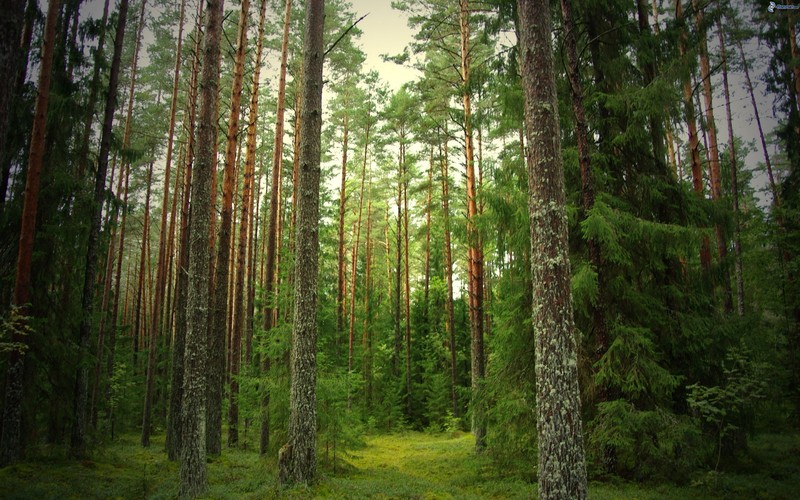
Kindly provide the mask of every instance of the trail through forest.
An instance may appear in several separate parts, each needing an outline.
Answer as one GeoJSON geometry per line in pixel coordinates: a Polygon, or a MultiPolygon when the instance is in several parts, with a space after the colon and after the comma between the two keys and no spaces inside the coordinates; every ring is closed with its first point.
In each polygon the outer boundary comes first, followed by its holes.
{"type": "MultiPolygon", "coordinates": [[[[280,490],[275,482],[277,464],[274,458],[259,459],[253,434],[243,436],[242,447],[209,460],[209,489],[202,498],[293,498],[466,499],[475,498],[511,499],[536,497],[535,476],[522,477],[499,465],[487,454],[475,456],[473,435],[461,432],[441,433],[404,432],[366,436],[361,443],[344,456],[338,450],[334,472],[332,447],[320,446],[320,481],[314,486],[280,490]]],[[[138,435],[126,434],[113,444],[103,445],[93,451],[93,459],[79,462],[66,460],[58,448],[44,447],[33,450],[31,459],[0,470],[0,498],[13,499],[175,498],[177,491],[177,464],[167,460],[163,452],[163,434],[153,436],[153,446],[146,449],[138,446],[138,435]]],[[[640,484],[618,480],[589,483],[589,498],[601,499],[726,498],[793,498],[800,487],[800,437],[764,433],[752,439],[751,461],[739,465],[735,472],[700,475],[684,486],[665,484],[640,484]]]]}

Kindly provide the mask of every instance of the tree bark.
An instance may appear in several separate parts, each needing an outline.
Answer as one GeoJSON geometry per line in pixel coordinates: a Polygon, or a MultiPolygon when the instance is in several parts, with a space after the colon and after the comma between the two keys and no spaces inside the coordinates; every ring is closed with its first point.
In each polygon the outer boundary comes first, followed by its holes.
{"type": "MultiPolygon", "coordinates": [[[[693,188],[698,197],[703,197],[704,188],[703,184],[702,169],[699,148],[699,139],[692,95],[691,70],[686,70],[685,75],[682,79],[682,87],[684,103],[684,112],[689,131],[689,141],[691,168],[693,188]]],[[[704,237],[701,245],[700,256],[701,265],[704,271],[708,271],[710,267],[711,257],[708,238],[704,237]]],[[[685,23],[681,28],[678,41],[679,53],[684,59],[687,54],[687,29],[685,23]]],[[[675,0],[676,18],[680,23],[684,23],[682,5],[681,0],[675,0]]]]}
{"type": "Polygon", "coordinates": [[[211,454],[221,453],[222,409],[223,386],[225,375],[225,350],[226,314],[229,295],[229,266],[232,231],[233,193],[236,182],[236,162],[244,61],[246,52],[249,0],[242,0],[238,28],[228,128],[222,195],[221,220],[219,229],[215,273],[213,324],[209,339],[208,404],[207,451],[211,454]]]}
{"type": "Polygon", "coordinates": [[[551,43],[551,27],[549,2],[518,0],[522,82],[525,99],[525,118],[529,148],[528,157],[529,210],[531,219],[531,263],[533,279],[533,323],[535,335],[535,366],[537,386],[538,478],[540,498],[587,498],[587,484],[580,407],[577,364],[577,345],[573,317],[564,177],[562,166],[558,109],[551,43]]]}
{"type": "MultiPolygon", "coordinates": [[[[45,24],[38,90],[36,100],[27,167],[27,171],[20,232],[12,307],[19,308],[19,324],[12,336],[12,341],[27,346],[27,340],[20,332],[25,326],[25,317],[31,298],[31,274],[41,173],[45,144],[46,121],[48,109],[53,57],[60,0],[50,0],[45,24]]],[[[22,414],[22,401],[25,389],[23,384],[24,352],[19,349],[12,349],[9,354],[3,411],[2,435],[0,435],[0,467],[19,460],[22,445],[20,437],[22,414]]]]}
{"type": "Polygon", "coordinates": [[[346,287],[345,274],[345,258],[344,227],[345,223],[346,193],[347,161],[349,129],[348,101],[345,90],[343,127],[342,144],[341,181],[339,205],[338,234],[338,270],[337,293],[337,334],[335,342],[338,349],[340,335],[343,331],[345,308],[345,291],[346,287]]]}
{"type": "MultiPolygon", "coordinates": [[[[269,219],[267,233],[265,276],[263,283],[266,305],[264,313],[264,329],[267,334],[274,325],[273,318],[275,314],[277,298],[274,293],[276,277],[276,258],[277,254],[280,194],[283,147],[285,104],[288,45],[292,0],[286,0],[285,7],[281,51],[281,56],[274,142],[271,174],[269,219]]],[[[261,399],[260,455],[265,455],[269,445],[269,397],[268,393],[261,399]]],[[[268,356],[264,353],[261,363],[262,375],[267,373],[269,366],[268,356]]]]}
{"type": "Polygon", "coordinates": [[[447,284],[446,312],[447,314],[446,327],[449,339],[451,378],[451,398],[453,417],[459,417],[459,409],[457,391],[457,352],[455,342],[454,303],[453,298],[454,292],[452,270],[452,252],[450,228],[449,202],[448,155],[448,131],[444,130],[444,146],[440,138],[439,152],[442,181],[442,204],[444,239],[445,276],[447,284]]]}
{"type": "Polygon", "coordinates": [[[238,405],[239,383],[238,377],[240,372],[242,331],[244,327],[244,293],[250,294],[245,284],[245,271],[248,265],[246,254],[250,232],[250,213],[252,209],[252,196],[254,184],[256,146],[256,131],[258,111],[259,79],[260,75],[266,8],[266,0],[261,0],[260,14],[250,101],[245,159],[245,165],[237,257],[238,266],[236,272],[236,281],[234,303],[233,341],[231,346],[230,387],[230,397],[228,417],[228,446],[235,446],[238,442],[238,405]]]}
{"type": "MultiPolygon", "coordinates": [[[[709,144],[709,171],[711,183],[711,198],[717,204],[721,203],[722,195],[720,165],[716,124],[713,109],[713,94],[711,86],[711,76],[706,33],[707,29],[703,9],[699,8],[698,0],[692,0],[692,5],[695,11],[695,20],[700,37],[699,50],[699,55],[705,110],[706,126],[709,144]]],[[[714,224],[717,246],[717,252],[722,270],[722,285],[724,296],[724,306],[726,313],[732,312],[732,297],[729,274],[725,265],[727,258],[727,240],[722,226],[718,221],[714,224]]]]}
{"type": "Polygon", "coordinates": [[[468,263],[468,286],[471,338],[472,431],[476,441],[475,450],[479,453],[485,449],[486,419],[483,398],[483,381],[485,374],[484,345],[484,312],[483,308],[484,286],[484,267],[481,240],[475,221],[478,214],[476,180],[472,131],[472,120],[470,87],[470,67],[471,63],[470,48],[469,0],[459,0],[459,12],[461,47],[461,74],[464,91],[462,97],[464,113],[466,172],[468,263]]]}
{"type": "Polygon", "coordinates": [[[189,272],[187,306],[187,331],[186,340],[180,457],[181,455],[179,495],[189,497],[198,497],[206,488],[206,388],[207,330],[209,295],[210,255],[207,239],[209,234],[212,202],[211,195],[211,182],[214,172],[213,154],[217,128],[216,114],[219,76],[220,38],[222,25],[223,1],[206,0],[207,15],[202,72],[200,85],[201,97],[197,143],[198,149],[191,187],[192,211],[189,229],[189,272]]]}
{"type": "Polygon", "coordinates": [[[318,245],[321,137],[324,10],[324,0],[309,0],[306,5],[306,31],[304,41],[303,121],[304,131],[301,143],[296,235],[295,298],[291,358],[290,416],[288,430],[288,440],[279,454],[279,480],[281,484],[312,483],[316,475],[316,372],[318,245]]]}

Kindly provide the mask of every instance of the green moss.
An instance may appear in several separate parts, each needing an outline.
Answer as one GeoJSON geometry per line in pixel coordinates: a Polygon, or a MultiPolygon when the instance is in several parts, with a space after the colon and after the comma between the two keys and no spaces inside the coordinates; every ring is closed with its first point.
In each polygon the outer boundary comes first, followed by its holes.
{"type": "MultiPolygon", "coordinates": [[[[347,467],[337,467],[336,473],[321,459],[319,484],[280,490],[276,484],[276,462],[274,457],[261,458],[254,449],[225,449],[220,457],[210,457],[208,465],[209,486],[206,497],[215,499],[302,498],[415,498],[419,499],[530,498],[536,495],[536,485],[510,475],[496,465],[489,456],[475,456],[473,436],[466,434],[429,434],[409,432],[399,434],[367,436],[363,446],[346,456],[347,467]]],[[[79,462],[67,460],[60,449],[30,449],[28,460],[0,470],[0,499],[55,499],[134,498],[169,499],[177,497],[178,463],[169,462],[163,450],[163,437],[155,437],[149,449],[138,446],[138,436],[128,435],[113,444],[95,450],[91,459],[79,462]]],[[[616,481],[590,484],[590,497],[595,499],[726,498],[791,498],[800,487],[800,436],[762,435],[752,441],[750,455],[742,459],[736,471],[723,474],[699,473],[691,486],[679,487],[666,484],[645,484],[616,481]]]]}

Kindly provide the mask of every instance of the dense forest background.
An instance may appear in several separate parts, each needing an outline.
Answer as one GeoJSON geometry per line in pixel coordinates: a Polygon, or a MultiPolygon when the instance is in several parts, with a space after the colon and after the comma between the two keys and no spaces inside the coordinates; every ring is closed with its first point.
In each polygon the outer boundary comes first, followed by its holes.
{"type": "MultiPolygon", "coordinates": [[[[149,0],[111,2],[11,0],[0,9],[0,299],[3,387],[1,463],[8,466],[45,445],[81,459],[133,432],[145,447],[162,435],[170,460],[180,456],[185,354],[197,337],[187,336],[191,244],[205,244],[211,267],[207,298],[206,448],[213,457],[237,448],[272,456],[287,442],[301,139],[304,7],[291,0],[228,1],[224,4],[216,102],[208,233],[192,234],[192,178],[199,146],[206,2],[149,0]]],[[[761,1],[564,0],[552,3],[552,42],[560,120],[584,440],[589,478],[688,483],[704,472],[732,469],[748,458],[750,439],[759,432],[793,436],[800,423],[800,66],[796,26],[800,12],[761,1]]],[[[508,473],[535,482],[537,449],[531,225],[517,3],[505,0],[392,2],[407,17],[416,37],[403,52],[386,58],[417,70],[415,79],[395,89],[365,65],[357,13],[345,0],[326,1],[316,324],[317,451],[331,469],[367,435],[404,431],[473,432],[476,450],[508,473]]]]}

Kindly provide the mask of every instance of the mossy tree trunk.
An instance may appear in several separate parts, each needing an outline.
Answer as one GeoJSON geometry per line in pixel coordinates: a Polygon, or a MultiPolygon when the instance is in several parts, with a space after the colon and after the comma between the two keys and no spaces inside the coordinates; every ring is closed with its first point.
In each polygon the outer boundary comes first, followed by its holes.
{"type": "Polygon", "coordinates": [[[527,159],[531,228],[531,261],[533,281],[533,324],[535,335],[535,365],[537,390],[538,480],[540,498],[587,498],[587,483],[581,419],[577,364],[577,345],[573,317],[564,177],[561,152],[558,108],[551,42],[551,24],[548,1],[518,0],[522,84],[525,98],[525,121],[529,147],[527,159]]]}
{"type": "Polygon", "coordinates": [[[296,231],[295,297],[291,357],[290,416],[288,430],[288,442],[283,446],[279,455],[279,480],[282,485],[313,482],[316,475],[316,401],[317,279],[318,275],[320,163],[321,145],[324,7],[324,0],[309,0],[306,5],[304,48],[304,71],[302,107],[304,132],[301,141],[296,231]]]}

